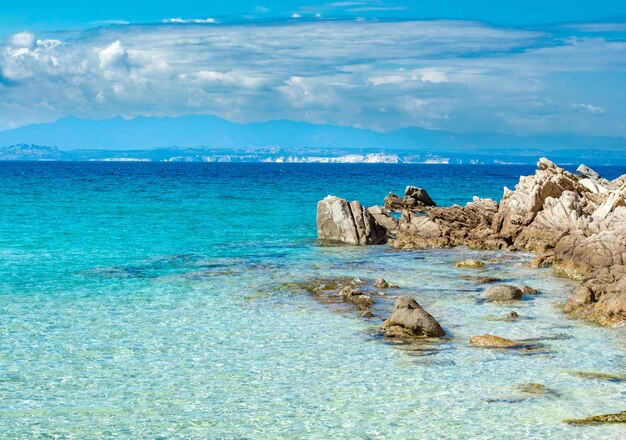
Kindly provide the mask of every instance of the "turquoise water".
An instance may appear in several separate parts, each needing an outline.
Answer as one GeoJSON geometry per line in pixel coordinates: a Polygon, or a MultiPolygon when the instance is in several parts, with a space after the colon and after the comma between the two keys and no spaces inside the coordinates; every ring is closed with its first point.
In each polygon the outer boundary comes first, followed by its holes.
{"type": "MultiPolygon", "coordinates": [[[[463,249],[398,252],[385,247],[323,247],[315,241],[315,204],[330,193],[371,204],[379,203],[389,190],[400,193],[408,183],[426,187],[439,204],[463,203],[475,195],[499,198],[504,184],[512,187],[520,175],[532,172],[530,167],[340,165],[0,163],[0,412],[0,438],[509,438],[618,439],[626,435],[624,426],[573,427],[561,420],[625,410],[626,382],[583,379],[570,373],[574,370],[626,374],[626,328],[605,329],[565,318],[557,307],[576,285],[548,270],[527,267],[528,255],[491,252],[480,254],[463,249]],[[381,320],[367,320],[320,303],[284,283],[343,274],[371,280],[381,276],[402,287],[401,293],[414,295],[451,335],[445,342],[413,346],[389,344],[375,334],[381,320]],[[545,293],[511,308],[477,302],[482,287],[465,275],[495,276],[541,289],[545,293]],[[488,332],[510,338],[539,338],[544,348],[536,354],[470,348],[469,337],[488,332]],[[478,272],[453,266],[469,256],[504,260],[478,272]],[[516,385],[538,381],[555,391],[549,396],[527,396],[514,389],[516,385]],[[513,323],[489,319],[515,309],[523,319],[513,323]]],[[[626,170],[602,169],[610,178],[626,170]]]]}

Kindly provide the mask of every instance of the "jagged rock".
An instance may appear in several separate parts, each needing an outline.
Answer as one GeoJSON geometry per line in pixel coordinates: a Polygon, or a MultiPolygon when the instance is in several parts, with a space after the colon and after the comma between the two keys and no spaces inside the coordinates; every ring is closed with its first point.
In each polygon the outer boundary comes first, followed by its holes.
{"type": "Polygon", "coordinates": [[[436,320],[417,303],[413,298],[401,296],[396,301],[392,314],[384,323],[382,327],[386,336],[391,337],[406,338],[424,336],[437,337],[441,337],[445,336],[445,332],[436,320]]]}
{"type": "Polygon", "coordinates": [[[513,242],[525,227],[529,225],[544,205],[545,201],[548,197],[558,199],[566,191],[582,192],[586,189],[579,183],[576,176],[558,167],[552,162],[542,157],[538,163],[538,169],[534,176],[521,177],[519,183],[515,186],[515,191],[511,191],[505,188],[505,193],[500,203],[500,208],[494,218],[491,228],[504,239],[513,242]]]}
{"type": "Polygon", "coordinates": [[[405,199],[412,199],[416,201],[416,203],[421,204],[425,206],[436,206],[435,202],[431,198],[428,193],[425,189],[413,186],[407,186],[405,189],[405,193],[404,195],[405,199]]]}
{"type": "Polygon", "coordinates": [[[488,301],[510,301],[523,299],[522,298],[523,295],[522,290],[514,286],[503,284],[490,286],[483,291],[482,298],[488,301]]]}
{"type": "Polygon", "coordinates": [[[482,261],[474,259],[468,259],[456,263],[455,265],[460,268],[481,268],[485,266],[485,263],[482,261]]]}
{"type": "Polygon", "coordinates": [[[391,192],[389,194],[384,200],[386,209],[393,211],[400,211],[404,210],[415,211],[423,211],[428,208],[436,206],[435,202],[430,197],[426,190],[412,186],[406,186],[404,197],[401,197],[391,192]]]}
{"type": "Polygon", "coordinates": [[[379,289],[385,289],[394,288],[398,288],[398,286],[391,284],[389,284],[384,278],[380,278],[375,281],[374,286],[375,287],[379,289]]]}
{"type": "Polygon", "coordinates": [[[488,334],[483,335],[475,336],[470,339],[470,344],[477,347],[494,348],[514,348],[523,347],[525,344],[521,342],[509,340],[501,337],[488,334]]]}
{"type": "Polygon", "coordinates": [[[490,227],[493,217],[497,211],[497,203],[489,199],[482,199],[475,197],[473,201],[468,203],[463,207],[456,205],[446,208],[431,208],[424,217],[408,211],[403,211],[396,239],[392,244],[395,248],[414,248],[418,249],[433,248],[443,248],[464,245],[474,249],[506,248],[507,243],[495,237],[490,227]]]}
{"type": "Polygon", "coordinates": [[[322,240],[336,241],[355,245],[384,244],[387,240],[387,232],[385,228],[379,224],[369,212],[357,200],[350,203],[346,200],[333,196],[328,196],[323,200],[318,202],[317,211],[317,220],[318,238],[322,240]]]}
{"type": "Polygon", "coordinates": [[[582,164],[576,169],[577,173],[584,177],[589,178],[595,180],[599,180],[601,177],[599,173],[587,166],[583,164],[582,164]]]}
{"type": "Polygon", "coordinates": [[[367,209],[374,218],[376,222],[385,228],[389,236],[395,235],[397,231],[399,223],[399,220],[390,215],[389,211],[383,207],[379,206],[368,207],[367,209]]]}

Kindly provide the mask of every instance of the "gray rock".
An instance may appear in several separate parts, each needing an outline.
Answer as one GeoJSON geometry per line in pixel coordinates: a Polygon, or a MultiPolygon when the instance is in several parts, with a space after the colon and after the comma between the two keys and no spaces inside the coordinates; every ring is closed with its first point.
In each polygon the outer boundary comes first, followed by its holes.
{"type": "Polygon", "coordinates": [[[578,174],[584,177],[596,180],[599,180],[601,177],[599,173],[587,166],[583,164],[581,164],[576,170],[578,174]]]}
{"type": "Polygon", "coordinates": [[[434,202],[425,189],[413,186],[407,186],[405,190],[405,199],[409,198],[413,199],[417,202],[422,204],[425,206],[436,206],[435,202],[434,202]]]}
{"type": "Polygon", "coordinates": [[[504,284],[500,284],[491,286],[484,290],[482,296],[485,300],[492,301],[507,301],[518,300],[522,299],[523,294],[521,290],[514,286],[504,284]]]}
{"type": "Polygon", "coordinates": [[[324,240],[334,241],[357,245],[382,244],[386,243],[387,239],[387,232],[385,228],[377,222],[371,214],[357,200],[350,203],[346,200],[333,196],[328,196],[323,200],[318,202],[317,211],[317,221],[318,239],[324,240]]]}
{"type": "Polygon", "coordinates": [[[388,234],[396,234],[399,224],[399,220],[390,215],[389,211],[383,207],[379,206],[368,207],[367,209],[370,214],[374,217],[375,221],[386,229],[388,234]]]}
{"type": "Polygon", "coordinates": [[[403,338],[424,336],[437,337],[441,337],[445,336],[445,332],[436,320],[413,299],[413,298],[402,296],[397,299],[391,315],[384,323],[382,327],[387,337],[398,337],[403,338]]]}

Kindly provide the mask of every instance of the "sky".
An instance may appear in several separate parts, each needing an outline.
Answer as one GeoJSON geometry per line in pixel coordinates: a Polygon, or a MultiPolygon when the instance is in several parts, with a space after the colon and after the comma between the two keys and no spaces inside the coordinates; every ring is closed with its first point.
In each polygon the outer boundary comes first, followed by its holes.
{"type": "Polygon", "coordinates": [[[579,2],[563,1],[421,1],[351,0],[331,2],[295,1],[125,1],[90,2],[32,0],[28,2],[8,2],[0,8],[0,130],[72,116],[92,118],[213,114],[239,123],[283,119],[369,128],[383,132],[410,126],[461,132],[500,132],[516,134],[561,133],[626,137],[626,2],[603,0],[579,2]]]}

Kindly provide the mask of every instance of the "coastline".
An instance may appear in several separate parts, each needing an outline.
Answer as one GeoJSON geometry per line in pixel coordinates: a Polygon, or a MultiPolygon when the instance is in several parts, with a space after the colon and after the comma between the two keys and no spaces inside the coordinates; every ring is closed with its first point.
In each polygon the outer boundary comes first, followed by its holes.
{"type": "Polygon", "coordinates": [[[387,243],[395,249],[420,249],[465,246],[471,249],[488,250],[530,251],[536,255],[532,262],[535,267],[553,266],[558,271],[581,283],[580,287],[565,305],[564,310],[573,317],[582,318],[606,326],[624,325],[626,319],[626,174],[609,182],[587,166],[580,165],[577,176],[559,167],[544,157],[538,161],[535,176],[522,176],[514,191],[505,188],[501,202],[476,197],[464,206],[437,207],[424,190],[408,186],[403,199],[392,193],[385,199],[385,207],[376,206],[365,208],[358,202],[349,203],[345,200],[330,196],[319,202],[317,215],[318,237],[322,239],[363,245],[387,243]],[[390,211],[402,212],[399,221],[390,215],[390,211]]]}

